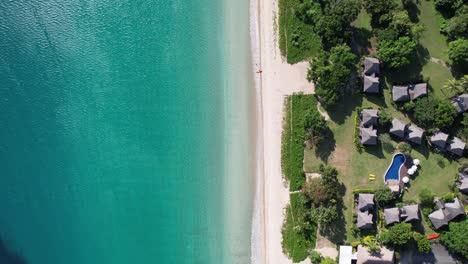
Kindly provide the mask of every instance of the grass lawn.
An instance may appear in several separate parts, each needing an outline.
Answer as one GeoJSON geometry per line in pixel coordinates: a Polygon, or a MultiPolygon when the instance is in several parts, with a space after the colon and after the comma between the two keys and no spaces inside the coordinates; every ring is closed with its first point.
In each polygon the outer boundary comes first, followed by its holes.
{"type": "MultiPolygon", "coordinates": [[[[394,153],[383,149],[381,145],[366,147],[362,153],[358,152],[353,142],[353,135],[354,119],[352,111],[356,106],[370,107],[384,109],[394,117],[404,120],[408,120],[403,114],[395,109],[390,103],[390,91],[384,90],[384,97],[373,97],[357,94],[347,97],[345,102],[335,110],[329,112],[332,119],[329,125],[333,133],[333,139],[328,148],[332,150],[329,156],[323,157],[313,149],[304,149],[304,169],[308,172],[315,172],[321,163],[327,163],[337,168],[340,173],[339,177],[346,187],[345,197],[343,198],[345,207],[344,214],[346,222],[346,238],[348,242],[356,240],[351,231],[352,223],[352,190],[359,188],[374,188],[383,185],[383,176],[390,163],[394,153]],[[376,174],[376,181],[370,181],[368,174],[376,174]]],[[[412,149],[411,157],[421,159],[421,170],[412,180],[410,189],[404,196],[404,200],[418,200],[418,194],[425,187],[430,188],[437,195],[443,195],[449,191],[449,183],[453,181],[458,165],[456,161],[449,160],[442,155],[429,151],[426,145],[412,149]]],[[[392,144],[395,148],[398,142],[393,140],[392,144]]]]}
{"type": "Polygon", "coordinates": [[[443,85],[445,84],[448,79],[453,78],[451,71],[446,67],[438,63],[433,62],[429,61],[428,63],[424,65],[422,70],[422,74],[425,78],[429,78],[429,83],[432,89],[429,92],[434,94],[437,98],[442,99],[447,99],[455,95],[454,91],[443,89],[443,85]]]}
{"type": "Polygon", "coordinates": [[[362,8],[357,18],[352,24],[354,27],[366,29],[370,31],[372,30],[371,23],[371,19],[370,15],[366,12],[364,8],[362,8]]]}
{"type": "Polygon", "coordinates": [[[448,48],[445,36],[441,34],[439,30],[441,22],[443,19],[440,14],[439,15],[435,9],[433,1],[428,1],[424,0],[422,1],[418,1],[419,15],[419,20],[424,26],[425,30],[419,42],[429,51],[430,56],[435,57],[444,61],[448,63],[448,57],[447,50],[448,48]]]}
{"type": "Polygon", "coordinates": [[[301,2],[301,0],[279,0],[279,45],[281,52],[281,54],[287,58],[287,62],[292,64],[314,57],[321,49],[321,40],[319,36],[314,33],[312,25],[306,24],[300,19],[298,19],[294,13],[298,8],[298,6],[301,2]]]}

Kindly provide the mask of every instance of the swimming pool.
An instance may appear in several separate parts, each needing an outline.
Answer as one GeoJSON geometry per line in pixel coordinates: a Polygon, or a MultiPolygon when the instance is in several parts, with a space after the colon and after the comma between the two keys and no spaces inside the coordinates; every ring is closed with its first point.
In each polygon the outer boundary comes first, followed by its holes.
{"type": "Polygon", "coordinates": [[[404,154],[400,153],[398,153],[393,156],[392,162],[387,170],[387,171],[384,178],[385,182],[389,180],[398,180],[400,179],[399,174],[400,169],[403,164],[404,164],[406,159],[404,154]]]}

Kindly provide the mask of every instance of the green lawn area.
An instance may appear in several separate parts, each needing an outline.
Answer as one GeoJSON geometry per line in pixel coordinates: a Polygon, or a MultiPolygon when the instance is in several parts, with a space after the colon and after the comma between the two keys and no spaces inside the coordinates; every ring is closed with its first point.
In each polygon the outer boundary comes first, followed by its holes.
{"type": "Polygon", "coordinates": [[[299,0],[279,0],[279,22],[278,20],[279,29],[278,33],[279,37],[279,45],[281,52],[281,54],[287,58],[287,62],[292,64],[314,57],[321,49],[321,40],[319,36],[314,33],[312,25],[306,24],[300,19],[298,19],[294,13],[298,8],[298,5],[302,2],[299,0]]]}
{"type": "MultiPolygon", "coordinates": [[[[359,188],[374,188],[383,185],[383,176],[389,165],[394,153],[385,151],[381,145],[366,147],[362,153],[358,152],[353,142],[353,135],[354,119],[352,111],[356,106],[379,108],[389,112],[393,117],[408,121],[408,118],[394,108],[390,103],[390,93],[387,88],[384,92],[384,97],[364,97],[359,94],[348,96],[344,103],[329,113],[332,118],[329,125],[333,133],[333,139],[328,148],[333,150],[327,157],[321,156],[313,149],[304,149],[304,168],[306,172],[315,172],[321,163],[327,163],[337,168],[340,173],[340,181],[346,185],[346,193],[344,198],[346,227],[347,234],[346,238],[349,243],[356,239],[351,233],[352,221],[352,190],[359,188]],[[376,174],[376,181],[370,181],[368,174],[376,174]]],[[[458,165],[456,161],[449,160],[441,155],[430,151],[427,146],[423,145],[412,150],[411,157],[421,160],[421,169],[418,175],[414,176],[411,182],[409,192],[405,193],[403,200],[418,200],[418,194],[424,188],[429,188],[439,196],[449,192],[449,183],[453,181],[458,165]]],[[[395,148],[399,142],[392,139],[392,144],[395,148]]]]}
{"type": "Polygon", "coordinates": [[[364,8],[362,8],[357,18],[352,24],[354,27],[366,29],[370,31],[372,30],[371,23],[371,19],[370,15],[366,12],[364,8]]]}
{"type": "Polygon", "coordinates": [[[429,51],[430,56],[435,57],[442,60],[446,62],[448,61],[446,37],[439,32],[441,22],[443,19],[440,14],[436,12],[433,1],[430,1],[423,0],[419,2],[418,6],[420,14],[418,15],[420,21],[424,26],[425,30],[420,40],[421,45],[425,47],[429,51]]]}
{"type": "Polygon", "coordinates": [[[422,70],[422,74],[425,78],[429,78],[429,83],[432,88],[429,92],[434,94],[437,98],[442,99],[447,99],[455,95],[454,91],[443,89],[443,85],[445,84],[448,79],[453,78],[451,71],[446,67],[438,63],[433,62],[429,61],[428,63],[424,65],[422,70]]]}

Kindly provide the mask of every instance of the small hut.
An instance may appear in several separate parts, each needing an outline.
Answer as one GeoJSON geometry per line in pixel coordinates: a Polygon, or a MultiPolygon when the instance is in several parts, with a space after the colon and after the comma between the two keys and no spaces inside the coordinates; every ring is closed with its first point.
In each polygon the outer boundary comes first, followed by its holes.
{"type": "Polygon", "coordinates": [[[404,122],[394,118],[392,121],[392,126],[389,131],[391,134],[400,138],[404,138],[406,129],[407,123],[404,122]]]}
{"type": "Polygon", "coordinates": [[[388,209],[384,209],[384,216],[386,224],[386,225],[390,225],[395,223],[399,223],[400,221],[400,209],[398,208],[386,208],[388,209]]]}

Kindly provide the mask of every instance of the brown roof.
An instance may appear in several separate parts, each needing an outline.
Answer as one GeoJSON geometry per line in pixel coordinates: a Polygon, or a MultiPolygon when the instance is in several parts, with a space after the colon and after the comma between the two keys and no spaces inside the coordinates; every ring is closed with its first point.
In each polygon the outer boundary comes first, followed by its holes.
{"type": "Polygon", "coordinates": [[[359,245],[357,251],[357,264],[393,264],[394,262],[394,251],[389,249],[385,247],[380,247],[380,252],[378,253],[371,254],[365,246],[359,245]]]}

